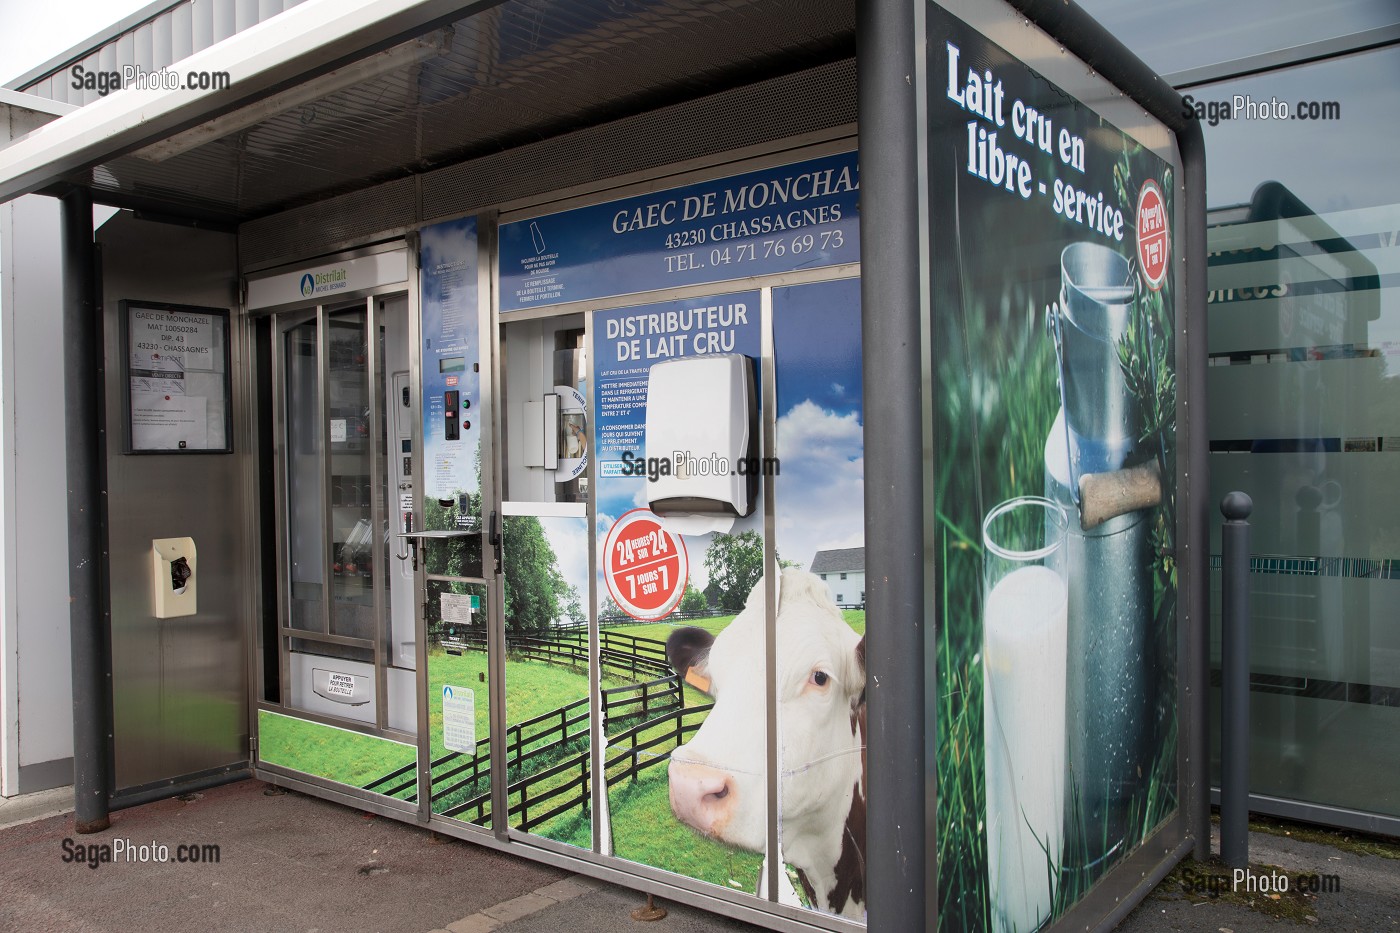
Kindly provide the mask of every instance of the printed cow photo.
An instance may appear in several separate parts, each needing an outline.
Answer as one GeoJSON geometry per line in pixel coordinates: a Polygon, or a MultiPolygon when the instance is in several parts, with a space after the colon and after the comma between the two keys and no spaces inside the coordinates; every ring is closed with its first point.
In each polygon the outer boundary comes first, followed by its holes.
{"type": "MultiPolygon", "coordinates": [[[[788,567],[779,576],[776,623],[780,799],[780,858],[794,869],[810,905],[824,911],[861,919],[865,910],[864,640],[844,619],[825,584],[808,571],[788,567]]],[[[748,597],[745,607],[717,636],[696,626],[674,630],[667,643],[667,657],[679,676],[714,699],[714,707],[692,740],[673,751],[668,768],[670,806],[675,816],[702,835],[767,856],[764,617],[765,582],[760,580],[748,597]]]]}

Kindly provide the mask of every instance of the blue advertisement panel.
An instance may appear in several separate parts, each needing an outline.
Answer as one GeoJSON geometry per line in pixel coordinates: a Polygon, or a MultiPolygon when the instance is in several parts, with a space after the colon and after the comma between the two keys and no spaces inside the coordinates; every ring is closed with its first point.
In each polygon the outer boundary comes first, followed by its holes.
{"type": "Polygon", "coordinates": [[[756,362],[761,355],[760,294],[755,291],[659,303],[600,312],[594,318],[596,462],[600,478],[625,477],[626,483],[600,488],[599,512],[607,511],[609,493],[622,505],[631,504],[636,492],[646,481],[645,471],[637,472],[634,463],[647,458],[673,454],[671,450],[648,451],[646,440],[648,374],[652,366],[660,361],[710,354],[743,354],[756,362]]]}
{"type": "Polygon", "coordinates": [[[468,523],[469,516],[479,515],[479,477],[480,343],[478,309],[478,263],[476,219],[469,217],[425,228],[420,234],[421,288],[421,332],[423,471],[426,528],[440,529],[468,523]]]}
{"type": "MultiPolygon", "coordinates": [[[[755,891],[762,859],[764,772],[749,761],[749,742],[726,741],[725,723],[710,727],[705,743],[694,744],[712,709],[702,675],[685,679],[685,665],[675,658],[671,643],[722,631],[749,605],[740,641],[751,637],[753,620],[763,621],[763,485],[745,474],[760,461],[762,318],[758,290],[594,312],[591,325],[595,446],[598,621],[605,659],[625,650],[664,660],[650,676],[644,708],[615,707],[623,671],[605,660],[601,673],[606,797],[602,830],[603,852],[734,890],[755,891]],[[745,755],[717,759],[744,778],[739,838],[722,837],[692,808],[677,812],[670,802],[676,787],[705,769],[704,744],[718,742],[726,753],[742,744],[745,755]]],[[[749,723],[761,723],[754,747],[762,747],[761,719],[737,701],[733,708],[749,723]]],[[[762,687],[762,641],[749,654],[756,664],[755,690],[762,687]]]]}
{"type": "Polygon", "coordinates": [[[859,261],[858,223],[859,175],[855,151],[641,195],[500,226],[500,311],[509,312],[567,302],[815,268],[859,261]]]}

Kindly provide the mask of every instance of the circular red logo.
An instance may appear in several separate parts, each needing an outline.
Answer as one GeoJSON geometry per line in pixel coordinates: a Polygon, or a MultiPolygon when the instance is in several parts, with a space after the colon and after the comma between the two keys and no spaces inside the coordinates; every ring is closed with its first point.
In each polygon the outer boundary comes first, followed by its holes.
{"type": "Polygon", "coordinates": [[[1158,290],[1165,280],[1170,261],[1169,236],[1169,225],[1162,191],[1154,181],[1149,180],[1142,187],[1138,196],[1136,218],[1137,250],[1139,266],[1150,289],[1158,290]]]}
{"type": "Polygon", "coordinates": [[[610,529],[605,540],[604,575],[608,591],[614,602],[628,614],[639,619],[654,621],[669,615],[679,604],[688,580],[688,557],[682,540],[665,531],[655,514],[644,508],[636,508],[622,515],[610,529]]]}

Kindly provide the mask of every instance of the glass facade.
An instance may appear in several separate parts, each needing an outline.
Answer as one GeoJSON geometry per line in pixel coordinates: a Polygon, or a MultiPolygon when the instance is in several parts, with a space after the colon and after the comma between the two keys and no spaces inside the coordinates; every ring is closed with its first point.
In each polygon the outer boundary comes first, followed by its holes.
{"type": "MultiPolygon", "coordinates": [[[[1191,49],[1172,32],[1200,22],[1192,1],[1164,5],[1091,3],[1085,5],[1157,70],[1168,75],[1213,64],[1221,77],[1249,72],[1247,57],[1274,53],[1267,70],[1180,88],[1204,118],[1209,201],[1208,414],[1213,502],[1236,488],[1252,496],[1251,792],[1280,801],[1256,801],[1255,807],[1342,825],[1400,818],[1400,523],[1400,229],[1400,187],[1394,172],[1400,140],[1400,44],[1288,64],[1289,47],[1394,25],[1400,18],[1396,5],[1357,1],[1326,5],[1244,3],[1202,14],[1225,25],[1191,49]],[[1231,32],[1234,21],[1250,23],[1249,34],[1231,32]]],[[[1212,508],[1212,676],[1218,688],[1220,648],[1220,515],[1212,508]]],[[[1214,776],[1219,774],[1218,715],[1213,714],[1214,776]]]]}

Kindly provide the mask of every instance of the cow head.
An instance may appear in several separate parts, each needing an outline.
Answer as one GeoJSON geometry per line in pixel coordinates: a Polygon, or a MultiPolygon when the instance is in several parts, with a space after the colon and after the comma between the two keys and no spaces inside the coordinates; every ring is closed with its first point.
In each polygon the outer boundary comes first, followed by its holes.
{"type": "MultiPolygon", "coordinates": [[[[845,622],[822,581],[801,569],[785,569],[780,578],[776,624],[781,836],[784,858],[818,879],[829,875],[840,852],[844,827],[863,779],[863,731],[859,724],[864,688],[863,640],[845,622]]],[[[759,581],[742,612],[716,637],[694,626],[675,631],[668,641],[668,660],[682,677],[714,698],[715,706],[693,739],[673,752],[669,768],[670,799],[674,815],[702,833],[745,849],[763,853],[766,841],[766,804],[764,582],[759,581]]]]}

